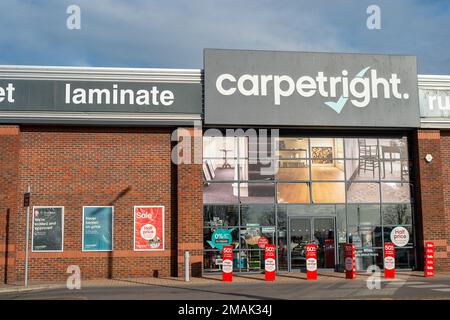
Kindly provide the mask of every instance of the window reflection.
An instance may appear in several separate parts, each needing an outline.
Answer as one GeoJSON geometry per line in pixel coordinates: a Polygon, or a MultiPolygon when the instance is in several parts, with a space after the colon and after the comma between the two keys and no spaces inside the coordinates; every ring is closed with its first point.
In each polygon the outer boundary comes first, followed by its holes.
{"type": "Polygon", "coordinates": [[[239,210],[238,206],[227,206],[209,205],[205,205],[203,211],[204,209],[204,223],[205,227],[214,227],[235,226],[239,226],[238,215],[238,210],[239,210]]]}
{"type": "Polygon", "coordinates": [[[275,223],[275,207],[272,205],[251,205],[253,206],[246,205],[241,206],[241,213],[242,225],[246,225],[251,224],[265,226],[273,226],[275,223]]]}
{"type": "Polygon", "coordinates": [[[381,224],[381,220],[380,207],[379,205],[347,205],[347,220],[349,225],[357,225],[366,224],[377,225],[381,224]]]}
{"type": "Polygon", "coordinates": [[[382,208],[383,220],[385,225],[408,225],[412,224],[412,217],[411,204],[394,204],[392,205],[383,205],[382,208]]]}

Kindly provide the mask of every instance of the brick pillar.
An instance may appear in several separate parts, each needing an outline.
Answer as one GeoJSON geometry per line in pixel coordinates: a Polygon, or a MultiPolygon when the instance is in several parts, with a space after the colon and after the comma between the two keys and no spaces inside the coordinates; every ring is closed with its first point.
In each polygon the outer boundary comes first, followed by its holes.
{"type": "Polygon", "coordinates": [[[419,250],[419,266],[423,266],[423,252],[424,242],[429,240],[434,241],[435,247],[435,265],[436,271],[450,271],[449,257],[447,251],[449,232],[444,200],[444,186],[449,181],[444,181],[443,174],[443,166],[448,164],[443,163],[441,139],[441,134],[439,130],[418,130],[416,142],[418,162],[417,179],[419,189],[418,196],[418,208],[419,212],[418,231],[417,243],[419,250]],[[429,163],[425,161],[425,156],[430,153],[434,159],[429,163]]]}
{"type": "MultiPolygon", "coordinates": [[[[184,277],[184,257],[185,251],[189,251],[190,257],[190,268],[192,276],[201,276],[203,268],[203,205],[202,201],[203,182],[201,158],[202,152],[202,132],[193,128],[179,128],[178,133],[178,141],[183,141],[184,150],[190,147],[190,156],[185,163],[178,164],[177,169],[177,196],[178,202],[177,245],[178,277],[184,277]],[[200,159],[200,163],[195,163],[195,157],[197,161],[200,159]]],[[[187,153],[183,152],[179,155],[186,157],[187,153]]]]}
{"type": "Polygon", "coordinates": [[[0,125],[0,283],[10,283],[15,281],[16,234],[15,236],[17,213],[19,169],[19,135],[20,131],[18,126],[6,126],[0,125]]]}

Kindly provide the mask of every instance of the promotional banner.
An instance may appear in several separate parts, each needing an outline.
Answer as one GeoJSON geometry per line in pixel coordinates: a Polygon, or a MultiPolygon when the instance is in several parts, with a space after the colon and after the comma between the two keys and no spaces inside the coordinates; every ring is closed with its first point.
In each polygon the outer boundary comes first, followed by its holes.
{"type": "Polygon", "coordinates": [[[425,244],[425,259],[424,276],[427,277],[433,277],[434,275],[434,243],[431,241],[426,241],[425,244]]]}
{"type": "Polygon", "coordinates": [[[233,246],[227,245],[222,247],[222,260],[223,258],[222,267],[222,280],[228,282],[232,282],[233,261],[233,246]]]}
{"type": "Polygon", "coordinates": [[[274,244],[266,244],[264,248],[265,269],[265,280],[268,281],[274,281],[275,279],[276,263],[276,248],[274,244]]]}
{"type": "Polygon", "coordinates": [[[316,280],[317,278],[317,245],[315,244],[306,244],[306,262],[307,276],[307,280],[316,280]]]}
{"type": "Polygon", "coordinates": [[[32,222],[32,252],[47,252],[52,251],[63,252],[64,219],[64,207],[40,206],[33,207],[32,222]]]}
{"type": "Polygon", "coordinates": [[[165,210],[164,206],[134,206],[134,251],[159,251],[164,250],[164,212],[165,210]]]}
{"type": "Polygon", "coordinates": [[[267,244],[269,244],[269,241],[267,237],[261,236],[258,240],[258,247],[262,249],[264,249],[267,244]]]}
{"type": "Polygon", "coordinates": [[[83,209],[83,232],[82,247],[83,251],[113,251],[113,206],[85,206],[83,209]]]}
{"type": "Polygon", "coordinates": [[[207,243],[213,248],[215,248],[221,251],[223,247],[232,243],[232,233],[235,229],[233,228],[228,229],[220,228],[214,231],[212,235],[211,240],[207,240],[207,243]]]}
{"type": "Polygon", "coordinates": [[[384,274],[385,278],[395,278],[395,247],[393,243],[386,242],[384,245],[384,274]]]}
{"type": "Polygon", "coordinates": [[[409,242],[409,233],[407,229],[403,227],[399,226],[392,229],[390,236],[392,242],[395,246],[400,247],[406,246],[409,242]]]}
{"type": "Polygon", "coordinates": [[[345,244],[344,249],[345,259],[345,263],[346,279],[355,279],[356,277],[356,248],[355,244],[345,244]]]}

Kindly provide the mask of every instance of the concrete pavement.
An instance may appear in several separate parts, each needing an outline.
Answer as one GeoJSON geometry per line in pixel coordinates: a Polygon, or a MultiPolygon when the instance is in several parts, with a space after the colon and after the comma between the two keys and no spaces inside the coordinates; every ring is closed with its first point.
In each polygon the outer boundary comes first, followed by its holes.
{"type": "Polygon", "coordinates": [[[224,300],[296,299],[450,299],[450,274],[440,274],[433,278],[424,278],[420,272],[398,273],[396,279],[391,280],[380,277],[379,288],[369,289],[367,285],[369,279],[369,287],[376,287],[376,279],[371,278],[366,274],[359,274],[355,280],[346,280],[342,273],[319,273],[318,281],[307,281],[304,273],[287,273],[278,275],[275,282],[264,282],[264,275],[258,274],[246,274],[234,275],[232,283],[222,283],[219,275],[206,275],[201,278],[191,278],[190,283],[178,278],[145,278],[101,280],[82,280],[80,290],[67,290],[65,283],[41,284],[34,284],[25,290],[20,287],[10,287],[0,286],[0,299],[131,299],[170,300],[176,299],[183,300],[224,300]]]}

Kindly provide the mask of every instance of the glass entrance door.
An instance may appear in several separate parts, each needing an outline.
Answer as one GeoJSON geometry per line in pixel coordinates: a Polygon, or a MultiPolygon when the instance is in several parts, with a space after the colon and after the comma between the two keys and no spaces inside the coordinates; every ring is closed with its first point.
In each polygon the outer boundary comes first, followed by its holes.
{"type": "Polygon", "coordinates": [[[306,252],[305,247],[307,243],[317,243],[318,267],[320,269],[335,269],[336,252],[335,237],[335,219],[330,217],[310,218],[301,217],[301,218],[294,217],[289,219],[289,250],[290,270],[304,270],[306,266],[306,252]]]}

